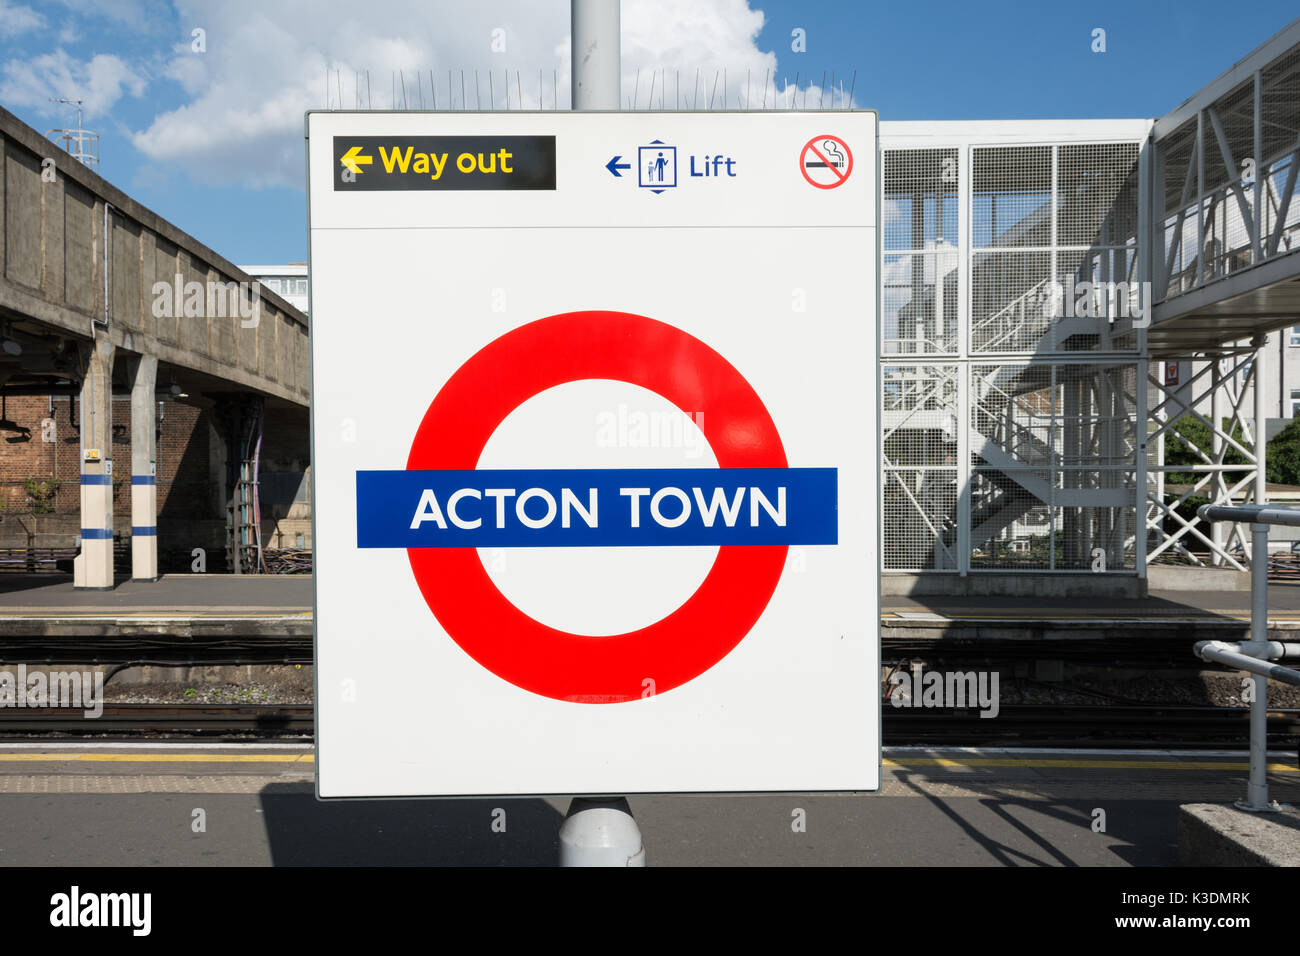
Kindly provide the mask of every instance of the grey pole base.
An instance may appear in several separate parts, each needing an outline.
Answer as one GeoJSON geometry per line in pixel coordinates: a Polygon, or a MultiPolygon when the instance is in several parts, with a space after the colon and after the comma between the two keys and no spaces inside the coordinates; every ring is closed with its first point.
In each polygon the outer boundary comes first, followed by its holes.
{"type": "Polygon", "coordinates": [[[645,853],[641,834],[625,798],[592,798],[574,797],[560,829],[560,866],[565,867],[645,867],[645,853]]]}
{"type": "Polygon", "coordinates": [[[1243,811],[1255,813],[1264,813],[1281,812],[1284,807],[1276,801],[1269,801],[1263,804],[1253,804],[1246,800],[1238,800],[1234,802],[1234,807],[1243,811]]]}

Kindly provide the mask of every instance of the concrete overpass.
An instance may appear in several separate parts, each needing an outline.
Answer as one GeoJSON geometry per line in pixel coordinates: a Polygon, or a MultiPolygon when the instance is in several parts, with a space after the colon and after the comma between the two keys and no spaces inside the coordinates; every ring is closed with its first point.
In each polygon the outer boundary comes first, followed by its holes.
{"type": "Polygon", "coordinates": [[[222,412],[233,476],[229,509],[236,571],[251,517],[246,492],[251,480],[240,460],[240,441],[268,404],[306,407],[309,395],[308,318],[280,297],[263,289],[226,259],[129,197],[0,107],[0,341],[0,391],[9,394],[80,394],[81,550],[73,571],[78,588],[113,587],[112,396],[115,390],[131,394],[132,578],[150,580],[157,578],[157,506],[154,479],[157,390],[161,385],[222,412]]]}

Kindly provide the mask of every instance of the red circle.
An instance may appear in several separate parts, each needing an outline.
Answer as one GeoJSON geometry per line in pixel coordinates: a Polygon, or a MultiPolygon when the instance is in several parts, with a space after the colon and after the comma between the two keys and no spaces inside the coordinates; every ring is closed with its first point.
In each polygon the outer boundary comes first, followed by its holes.
{"type": "MultiPolygon", "coordinates": [[[[844,139],[828,134],[816,136],[806,144],[801,151],[799,159],[799,168],[805,179],[810,184],[819,189],[832,189],[844,184],[853,170],[853,155],[844,139]],[[826,162],[826,157],[820,153],[815,144],[822,140],[832,140],[839,144],[843,147],[848,158],[848,169],[835,182],[824,184],[814,181],[808,174],[804,158],[810,149],[817,153],[822,160],[826,162]]],[[[834,167],[828,166],[834,174],[838,176],[838,172],[834,170],[834,167]]]]}
{"type": "MultiPolygon", "coordinates": [[[[519,405],[547,389],[573,381],[601,379],[629,382],[654,391],[688,414],[703,412],[701,426],[721,468],[787,468],[783,445],[768,411],[744,377],[711,347],[677,328],[643,316],[613,311],[584,311],[553,315],[514,329],[485,346],[450,377],[429,406],[413,442],[407,470],[474,469],[494,429],[519,405]]],[[[546,626],[521,612],[499,592],[473,548],[408,548],[409,560],[427,605],[450,637],[479,664],[516,686],[552,699],[587,703],[623,702],[670,690],[702,674],[728,654],[753,627],[772,596],[784,566],[787,546],[722,546],[703,584],[676,610],[648,627],[614,636],[579,635],[546,626]]]]}

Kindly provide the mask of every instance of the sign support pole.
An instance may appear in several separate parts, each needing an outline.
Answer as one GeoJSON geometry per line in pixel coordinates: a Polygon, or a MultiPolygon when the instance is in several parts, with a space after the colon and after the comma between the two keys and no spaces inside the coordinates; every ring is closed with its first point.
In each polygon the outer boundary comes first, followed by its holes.
{"type": "Polygon", "coordinates": [[[641,834],[625,798],[594,798],[574,797],[560,830],[560,862],[562,867],[645,867],[645,852],[641,834]]]}
{"type": "Polygon", "coordinates": [[[620,0],[571,0],[571,93],[573,110],[620,110],[621,62],[620,0]]]}
{"type": "MultiPolygon", "coordinates": [[[[572,109],[576,110],[619,110],[621,90],[621,59],[620,0],[571,0],[572,109]]],[[[599,799],[574,797],[560,830],[560,864],[564,867],[645,867],[645,852],[641,834],[625,797],[599,799]]]]}

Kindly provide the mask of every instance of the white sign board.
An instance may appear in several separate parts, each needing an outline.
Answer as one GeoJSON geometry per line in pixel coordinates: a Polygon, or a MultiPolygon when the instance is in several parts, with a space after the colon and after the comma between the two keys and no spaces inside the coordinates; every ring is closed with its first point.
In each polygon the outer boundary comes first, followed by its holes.
{"type": "Polygon", "coordinates": [[[763,791],[866,791],[879,787],[877,264],[877,119],[875,113],[328,113],[308,115],[318,792],[321,797],[763,791]]]}

